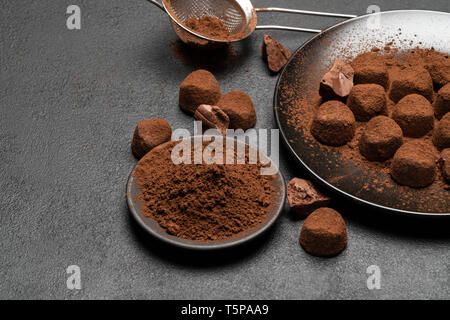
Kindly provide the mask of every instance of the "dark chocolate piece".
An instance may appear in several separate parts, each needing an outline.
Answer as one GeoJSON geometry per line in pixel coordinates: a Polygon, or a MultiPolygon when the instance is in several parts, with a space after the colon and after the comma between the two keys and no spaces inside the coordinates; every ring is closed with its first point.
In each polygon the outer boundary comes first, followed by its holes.
{"type": "Polygon", "coordinates": [[[285,65],[293,54],[290,51],[269,35],[264,35],[264,38],[262,47],[262,51],[263,59],[267,61],[269,70],[274,73],[278,73],[285,65]]]}
{"type": "Polygon", "coordinates": [[[305,218],[315,210],[321,207],[327,207],[330,201],[330,198],[324,195],[314,187],[314,185],[309,181],[298,178],[293,178],[287,186],[287,197],[292,211],[296,214],[302,218],[305,218]]]}
{"type": "Polygon", "coordinates": [[[336,60],[333,66],[324,76],[321,81],[320,86],[319,93],[324,100],[336,100],[345,101],[349,94],[353,86],[354,76],[354,71],[352,67],[348,64],[340,60],[336,60]]]}
{"type": "Polygon", "coordinates": [[[229,118],[219,107],[215,106],[207,105],[203,104],[198,107],[195,112],[194,117],[196,119],[202,121],[203,124],[209,128],[216,129],[225,135],[229,125],[229,118]]]}

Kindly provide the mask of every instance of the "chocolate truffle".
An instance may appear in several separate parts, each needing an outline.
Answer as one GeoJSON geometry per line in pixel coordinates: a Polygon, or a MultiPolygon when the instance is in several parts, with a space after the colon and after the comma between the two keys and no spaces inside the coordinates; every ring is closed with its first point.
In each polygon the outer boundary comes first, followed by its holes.
{"type": "Polygon", "coordinates": [[[369,52],[358,55],[351,64],[355,72],[355,77],[354,82],[357,84],[378,84],[387,89],[388,83],[388,69],[384,60],[384,58],[377,53],[373,52],[369,52]]]}
{"type": "Polygon", "coordinates": [[[450,149],[444,149],[441,153],[439,162],[443,175],[443,176],[446,181],[446,182],[450,183],[450,149]]]}
{"type": "Polygon", "coordinates": [[[345,101],[349,94],[353,86],[354,76],[354,71],[352,67],[348,64],[340,60],[336,60],[333,66],[324,76],[321,81],[320,86],[319,94],[322,96],[323,100],[336,100],[345,101]]]}
{"type": "Polygon", "coordinates": [[[432,145],[424,141],[415,140],[406,143],[401,147],[398,150],[394,156],[391,166],[391,176],[399,184],[417,188],[425,187],[433,183],[436,175],[436,157],[432,145]]]}
{"type": "Polygon", "coordinates": [[[441,88],[437,93],[435,101],[433,105],[434,111],[437,118],[440,119],[446,114],[450,111],[450,83],[448,83],[448,84],[441,88]]]}
{"type": "Polygon", "coordinates": [[[198,107],[194,114],[194,118],[201,121],[207,128],[216,129],[225,135],[227,130],[229,126],[229,118],[220,108],[216,106],[206,105],[203,104],[198,107]]]}
{"type": "Polygon", "coordinates": [[[312,135],[321,143],[332,146],[341,146],[351,141],[355,133],[355,118],[351,110],[344,104],[338,101],[330,101],[321,105],[314,117],[311,128],[312,135]]]}
{"type": "Polygon", "coordinates": [[[429,101],[422,96],[417,94],[413,94],[405,97],[398,102],[392,115],[392,117],[399,125],[402,129],[404,136],[418,138],[427,134],[434,126],[434,111],[429,101]]]}
{"type": "Polygon", "coordinates": [[[370,161],[377,161],[382,162],[391,158],[402,144],[403,142],[403,137],[402,130],[396,122],[390,118],[385,116],[377,116],[369,121],[363,133],[359,142],[359,150],[364,157],[370,161]]]}
{"type": "Polygon", "coordinates": [[[205,70],[196,70],[186,77],[180,86],[179,95],[179,106],[185,111],[189,113],[194,113],[197,107],[202,104],[215,105],[222,95],[222,93],[219,84],[213,74],[205,70]]]}
{"type": "Polygon", "coordinates": [[[353,87],[348,98],[347,104],[351,110],[354,114],[357,121],[366,122],[375,116],[380,115],[387,115],[387,106],[386,95],[385,91],[383,87],[377,84],[361,84],[353,87]]]}
{"type": "Polygon", "coordinates": [[[171,140],[172,131],[171,127],[168,122],[164,119],[151,119],[140,121],[137,125],[133,137],[131,146],[134,154],[138,159],[142,157],[155,147],[171,140]]]}
{"type": "Polygon", "coordinates": [[[404,69],[397,69],[393,70],[390,74],[390,90],[389,95],[392,101],[396,103],[406,96],[412,94],[420,94],[432,102],[433,94],[433,82],[431,77],[428,71],[422,67],[418,66],[408,67],[404,69]]]}
{"type": "Polygon", "coordinates": [[[218,107],[227,114],[230,120],[230,127],[236,129],[241,129],[246,130],[254,126],[256,122],[257,118],[255,108],[253,103],[250,97],[245,93],[241,91],[235,90],[237,91],[232,91],[223,96],[220,99],[217,104],[218,107]]]}
{"type": "Polygon", "coordinates": [[[433,141],[436,147],[440,149],[450,148],[450,113],[447,113],[441,120],[438,125],[434,132],[433,137],[433,141]]]}
{"type": "Polygon", "coordinates": [[[335,210],[328,208],[319,208],[307,217],[301,229],[300,238],[300,243],[305,250],[309,253],[316,256],[333,256],[338,254],[345,249],[347,242],[347,234],[345,222],[340,214],[335,210]]]}
{"type": "Polygon", "coordinates": [[[263,59],[267,62],[269,70],[274,73],[278,73],[285,65],[293,54],[290,51],[269,35],[264,35],[263,43],[262,48],[262,53],[263,59]]]}
{"type": "Polygon", "coordinates": [[[324,195],[319,191],[315,187],[310,181],[305,180],[298,178],[293,178],[287,186],[287,197],[292,211],[301,218],[306,218],[310,213],[319,208],[329,206],[330,198],[324,195]]]}
{"type": "Polygon", "coordinates": [[[442,54],[438,52],[433,50],[428,50],[424,55],[425,68],[429,71],[435,85],[439,88],[445,85],[450,82],[450,61],[449,57],[442,54]]]}

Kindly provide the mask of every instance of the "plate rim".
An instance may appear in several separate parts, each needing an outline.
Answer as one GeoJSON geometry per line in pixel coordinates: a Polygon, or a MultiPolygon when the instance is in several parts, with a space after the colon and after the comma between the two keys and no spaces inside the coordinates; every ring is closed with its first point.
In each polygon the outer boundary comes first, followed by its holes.
{"type": "MultiPolygon", "coordinates": [[[[233,238],[221,243],[216,241],[208,242],[197,242],[172,236],[166,233],[162,234],[150,227],[144,222],[144,218],[138,213],[132,198],[132,186],[134,182],[134,178],[133,174],[139,161],[138,161],[133,168],[127,180],[126,193],[127,205],[134,219],[145,231],[159,240],[170,245],[184,249],[202,251],[208,251],[226,249],[239,246],[255,239],[262,235],[272,227],[281,215],[284,210],[284,208],[286,201],[286,186],[284,177],[278,165],[277,168],[276,179],[279,179],[281,199],[275,208],[276,212],[269,220],[265,222],[263,226],[257,230],[235,240],[233,238]]],[[[156,221],[151,218],[145,218],[150,219],[157,223],[156,221]]],[[[193,138],[196,136],[191,136],[187,138],[193,138]]],[[[265,156],[272,161],[268,155],[265,156]]],[[[258,149],[256,146],[249,146],[258,149]]],[[[247,143],[239,141],[247,145],[247,143]]]]}
{"type": "MultiPolygon", "coordinates": [[[[322,35],[343,25],[351,23],[357,20],[365,19],[374,14],[366,14],[339,23],[325,29],[321,32],[315,35],[303,43],[297,48],[281,71],[276,83],[273,100],[273,109],[277,126],[280,131],[283,142],[290,152],[308,173],[308,174],[327,188],[338,194],[362,205],[372,207],[378,210],[397,214],[398,215],[403,215],[421,217],[446,218],[450,218],[450,213],[432,213],[411,211],[393,208],[378,204],[362,199],[337,188],[314,172],[297,154],[287,138],[283,129],[280,124],[280,122],[277,97],[280,90],[280,83],[283,76],[286,71],[286,68],[292,61],[303,49],[322,35]]],[[[450,15],[450,13],[446,12],[427,10],[393,10],[389,11],[383,11],[375,14],[383,15],[386,14],[404,13],[413,12],[428,13],[450,15]]]]}

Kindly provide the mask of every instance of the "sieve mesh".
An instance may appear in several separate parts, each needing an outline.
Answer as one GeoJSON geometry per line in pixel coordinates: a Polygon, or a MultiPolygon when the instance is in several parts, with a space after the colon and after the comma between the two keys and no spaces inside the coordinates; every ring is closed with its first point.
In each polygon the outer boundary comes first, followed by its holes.
{"type": "MultiPolygon", "coordinates": [[[[229,35],[248,34],[249,32],[248,20],[239,4],[234,0],[163,0],[163,1],[168,12],[174,16],[179,22],[184,23],[191,18],[196,18],[198,19],[204,16],[211,16],[220,20],[231,34],[229,35]]],[[[205,41],[187,32],[178,26],[175,22],[171,21],[174,30],[180,38],[184,41],[192,42],[194,40],[193,37],[197,38],[194,42],[205,41]]]]}

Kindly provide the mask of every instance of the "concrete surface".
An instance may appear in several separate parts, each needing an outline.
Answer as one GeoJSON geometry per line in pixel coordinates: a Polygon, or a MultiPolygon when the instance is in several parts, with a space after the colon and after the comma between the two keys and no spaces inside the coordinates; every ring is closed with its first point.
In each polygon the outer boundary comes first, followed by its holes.
{"type": "MultiPolygon", "coordinates": [[[[169,42],[176,40],[163,13],[144,0],[114,0],[37,1],[1,0],[0,39],[1,50],[0,123],[0,298],[76,299],[145,298],[160,299],[193,298],[335,299],[450,298],[450,235],[448,221],[431,222],[424,220],[397,219],[344,202],[335,204],[345,215],[349,233],[349,246],[339,257],[322,259],[307,255],[297,243],[301,224],[285,213],[271,232],[258,242],[236,251],[201,256],[164,247],[142,232],[131,219],[125,201],[125,182],[135,163],[130,151],[130,141],[136,123],[144,118],[165,117],[174,128],[192,128],[192,118],[181,112],[177,105],[177,86],[193,68],[174,58],[169,42]],[[71,3],[81,6],[82,30],[71,31],[66,28],[66,9],[71,3]],[[67,290],[66,267],[77,264],[81,269],[82,290],[67,290]],[[381,270],[381,290],[368,290],[366,268],[376,264],[381,270]]],[[[264,32],[258,32],[235,48],[242,55],[237,63],[214,71],[224,91],[242,89],[249,93],[257,107],[259,128],[273,128],[272,97],[277,77],[270,77],[258,51],[264,32]]],[[[384,10],[413,8],[450,11],[449,0],[368,1],[290,0],[269,1],[255,0],[255,5],[288,7],[360,14],[371,4],[377,4],[384,10]]],[[[278,23],[323,29],[339,19],[276,14],[260,14],[261,23],[278,23]]],[[[290,49],[295,49],[311,35],[299,33],[270,32],[290,49]]],[[[286,179],[304,174],[283,149],[281,166],[286,179]]]]}

